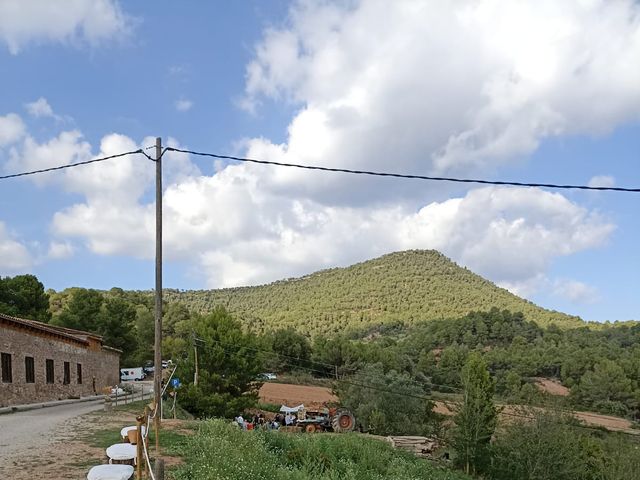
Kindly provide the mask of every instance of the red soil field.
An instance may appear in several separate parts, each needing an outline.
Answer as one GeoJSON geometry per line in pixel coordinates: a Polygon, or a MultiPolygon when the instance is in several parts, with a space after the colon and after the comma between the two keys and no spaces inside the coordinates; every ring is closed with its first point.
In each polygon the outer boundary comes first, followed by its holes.
{"type": "MultiPolygon", "coordinates": [[[[264,383],[259,392],[260,401],[265,403],[282,404],[289,406],[304,404],[307,408],[321,406],[329,402],[337,402],[338,398],[326,387],[271,383],[264,383]]],[[[603,427],[615,431],[622,431],[640,435],[640,431],[632,429],[632,423],[628,420],[622,418],[588,412],[574,412],[575,416],[587,425],[603,427]]],[[[434,409],[437,413],[448,415],[453,414],[444,402],[436,401],[434,409]]],[[[521,414],[518,407],[510,405],[502,405],[505,414],[521,414]]]]}

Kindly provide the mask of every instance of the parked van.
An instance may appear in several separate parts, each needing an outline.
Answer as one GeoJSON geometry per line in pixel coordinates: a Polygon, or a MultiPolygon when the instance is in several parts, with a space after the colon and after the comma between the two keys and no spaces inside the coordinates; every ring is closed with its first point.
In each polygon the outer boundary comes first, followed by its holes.
{"type": "Polygon", "coordinates": [[[120,370],[120,377],[122,381],[131,381],[129,380],[139,381],[143,380],[146,376],[144,372],[142,367],[138,367],[134,368],[125,368],[120,370]]]}

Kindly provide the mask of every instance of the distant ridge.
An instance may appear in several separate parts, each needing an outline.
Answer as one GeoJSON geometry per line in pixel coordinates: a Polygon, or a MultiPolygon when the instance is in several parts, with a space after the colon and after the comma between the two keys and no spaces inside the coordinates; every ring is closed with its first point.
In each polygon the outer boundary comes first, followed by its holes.
{"type": "Polygon", "coordinates": [[[300,332],[315,334],[331,334],[399,321],[409,324],[430,320],[462,317],[472,311],[484,311],[494,307],[522,312],[526,318],[544,327],[554,323],[563,329],[587,325],[580,318],[544,309],[509,292],[465,268],[459,266],[439,252],[432,250],[410,250],[389,254],[347,267],[323,270],[298,278],[283,280],[260,286],[188,291],[166,290],[165,299],[169,302],[182,302],[191,310],[206,313],[218,305],[224,305],[248,327],[261,331],[292,326],[300,332]]]}

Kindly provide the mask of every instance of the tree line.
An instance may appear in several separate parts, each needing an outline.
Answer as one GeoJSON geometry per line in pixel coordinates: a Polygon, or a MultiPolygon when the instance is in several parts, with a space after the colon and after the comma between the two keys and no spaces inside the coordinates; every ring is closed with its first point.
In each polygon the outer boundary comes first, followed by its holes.
{"type": "MultiPolygon", "coordinates": [[[[640,359],[640,324],[605,325],[598,329],[582,328],[562,330],[554,326],[540,327],[520,313],[494,309],[458,317],[408,325],[401,321],[349,331],[339,335],[310,337],[290,327],[265,331],[242,322],[221,305],[202,315],[179,303],[164,304],[163,357],[174,359],[184,386],[179,393],[179,403],[198,417],[229,417],[257,405],[260,372],[330,379],[340,401],[354,412],[362,429],[378,435],[401,434],[435,435],[453,450],[453,464],[470,475],[494,479],[580,479],[591,480],[632,478],[639,468],[638,444],[631,437],[585,428],[564,413],[565,408],[588,408],[638,419],[640,359]],[[559,404],[537,388],[533,380],[539,376],[556,379],[570,389],[570,395],[559,404]],[[457,405],[453,423],[433,411],[433,399],[448,394],[457,405]],[[507,422],[499,422],[499,401],[522,404],[523,416],[507,422]],[[545,409],[531,409],[530,405],[545,405],[545,409]],[[198,360],[198,375],[196,383],[196,356],[198,360]]],[[[153,357],[153,329],[152,299],[144,292],[129,292],[116,288],[106,291],[77,288],[48,293],[34,275],[0,279],[0,312],[102,334],[106,344],[122,349],[122,365],[137,366],[153,357]]]]}

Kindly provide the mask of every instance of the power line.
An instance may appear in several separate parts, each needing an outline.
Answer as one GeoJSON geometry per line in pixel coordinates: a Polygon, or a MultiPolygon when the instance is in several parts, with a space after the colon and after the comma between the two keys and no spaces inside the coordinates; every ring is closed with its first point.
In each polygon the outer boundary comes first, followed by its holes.
{"type": "Polygon", "coordinates": [[[0,180],[26,176],[65,169],[85,165],[104,161],[112,159],[140,153],[144,154],[143,150],[139,149],[138,150],[126,152],[81,162],[56,166],[43,169],[35,170],[0,176],[0,180]]]}
{"type": "MultiPolygon", "coordinates": [[[[348,367],[312,360],[302,360],[299,358],[269,350],[246,346],[237,346],[226,344],[220,340],[212,339],[208,341],[195,337],[195,341],[201,342],[202,345],[206,345],[209,341],[219,345],[223,351],[236,353],[238,349],[244,349],[262,353],[272,356],[299,361],[305,361],[313,364],[322,365],[332,369],[349,370],[353,376],[357,372],[362,375],[362,370],[357,367],[348,367]],[[236,347],[236,350],[230,350],[236,347]]],[[[429,382],[422,382],[416,379],[408,377],[403,380],[428,391],[435,387],[441,387],[451,391],[463,392],[464,390],[459,387],[429,382]]],[[[332,371],[322,370],[301,365],[295,364],[291,361],[283,360],[286,364],[297,369],[322,375],[327,379],[335,380],[332,371]]],[[[372,376],[366,376],[365,379],[377,380],[372,376]]],[[[343,381],[344,376],[338,380],[343,381]]]]}
{"type": "MultiPolygon", "coordinates": [[[[309,372],[319,373],[326,376],[324,378],[336,381],[343,384],[355,386],[402,397],[411,398],[427,401],[433,401],[433,398],[425,395],[388,389],[383,386],[367,383],[376,379],[372,377],[365,377],[365,383],[344,378],[336,380],[327,372],[307,367],[296,366],[296,367],[309,372]]],[[[253,347],[232,345],[224,344],[222,341],[214,339],[206,340],[196,337],[193,340],[200,342],[200,346],[213,346],[210,342],[217,344],[222,351],[224,355],[237,354],[239,350],[243,349],[260,352],[282,357],[295,358],[290,356],[279,354],[275,352],[253,347]]],[[[622,430],[612,429],[605,427],[593,425],[566,423],[568,426],[590,430],[599,431],[606,431],[612,433],[623,434],[637,439],[639,435],[622,430]]],[[[504,406],[498,405],[499,410],[498,415],[528,420],[532,420],[534,416],[505,411],[504,406]]],[[[580,412],[573,410],[561,410],[559,411],[579,421],[578,414],[597,418],[597,414],[588,412],[580,412]]],[[[429,384],[432,386],[444,387],[461,392],[465,390],[453,386],[434,384],[429,384]]],[[[426,385],[414,379],[406,379],[411,384],[424,387],[426,385]]],[[[540,407],[534,406],[533,409],[544,409],[544,407],[540,407]]],[[[319,363],[326,365],[332,365],[322,362],[319,363]]],[[[447,402],[444,402],[448,409],[447,402]]]]}
{"type": "Polygon", "coordinates": [[[447,177],[440,177],[372,171],[318,166],[279,162],[200,152],[172,147],[167,147],[164,152],[171,151],[199,156],[203,156],[249,163],[297,168],[301,169],[362,175],[433,181],[438,181],[460,183],[470,183],[490,185],[530,187],[537,187],[555,189],[571,189],[601,191],[610,191],[640,193],[640,188],[634,188],[561,184],[502,181],[447,177]]]}

